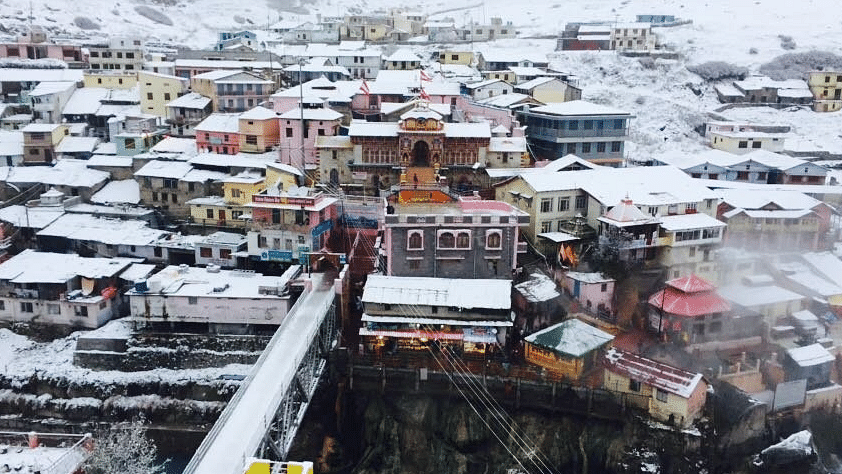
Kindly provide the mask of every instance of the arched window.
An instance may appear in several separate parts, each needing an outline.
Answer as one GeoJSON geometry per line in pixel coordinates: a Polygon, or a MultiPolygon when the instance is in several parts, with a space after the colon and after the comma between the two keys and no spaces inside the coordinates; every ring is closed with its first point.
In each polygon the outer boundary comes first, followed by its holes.
{"type": "Polygon", "coordinates": [[[442,232],[438,238],[438,248],[446,249],[455,248],[455,240],[454,235],[450,232],[442,232]]]}
{"type": "Polygon", "coordinates": [[[470,249],[470,233],[462,231],[457,234],[456,243],[456,247],[462,249],[470,249]]]}
{"type": "Polygon", "coordinates": [[[423,236],[421,231],[409,231],[408,240],[408,244],[407,246],[408,250],[423,250],[423,236]]]}
{"type": "Polygon", "coordinates": [[[500,249],[502,241],[501,237],[501,233],[498,231],[489,231],[486,238],[486,249],[500,249]]]}

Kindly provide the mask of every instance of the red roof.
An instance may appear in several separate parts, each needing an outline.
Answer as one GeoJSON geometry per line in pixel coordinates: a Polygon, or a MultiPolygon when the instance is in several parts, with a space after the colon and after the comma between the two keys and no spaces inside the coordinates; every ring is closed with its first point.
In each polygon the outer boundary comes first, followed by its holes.
{"type": "Polygon", "coordinates": [[[667,285],[686,293],[702,292],[715,290],[715,287],[707,281],[693,274],[666,282],[667,285]]]}
{"type": "Polygon", "coordinates": [[[631,379],[686,398],[690,397],[703,379],[702,374],[689,372],[666,364],[631,353],[622,351],[613,348],[608,350],[605,357],[606,367],[609,371],[621,374],[631,379]]]}
{"type": "Polygon", "coordinates": [[[729,303],[714,291],[702,291],[691,293],[686,293],[672,287],[668,287],[663,290],[657,292],[648,299],[649,304],[668,313],[683,316],[690,317],[714,313],[730,311],[731,307],[729,303]]]}

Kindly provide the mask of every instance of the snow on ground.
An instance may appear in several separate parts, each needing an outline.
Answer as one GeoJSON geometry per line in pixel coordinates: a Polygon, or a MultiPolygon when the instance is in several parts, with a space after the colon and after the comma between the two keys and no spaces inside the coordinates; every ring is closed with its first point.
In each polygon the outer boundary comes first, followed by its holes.
{"type": "Polygon", "coordinates": [[[251,365],[233,364],[218,368],[173,370],[167,369],[159,369],[138,372],[98,371],[73,366],[73,353],[77,338],[85,332],[76,332],[67,337],[44,343],[34,342],[5,328],[0,328],[0,368],[4,377],[22,383],[26,382],[36,372],[43,378],[66,378],[70,380],[88,383],[93,380],[104,385],[154,381],[180,382],[213,380],[227,374],[247,375],[251,365]]]}

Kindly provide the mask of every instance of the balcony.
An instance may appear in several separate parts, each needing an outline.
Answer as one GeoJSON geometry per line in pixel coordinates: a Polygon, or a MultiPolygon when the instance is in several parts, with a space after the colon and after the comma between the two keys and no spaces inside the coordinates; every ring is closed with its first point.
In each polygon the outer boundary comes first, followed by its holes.
{"type": "Polygon", "coordinates": [[[628,127],[620,129],[580,129],[576,130],[560,129],[545,127],[536,127],[530,126],[527,133],[530,138],[556,142],[556,143],[579,142],[589,139],[596,139],[593,141],[612,141],[610,140],[598,140],[601,139],[609,139],[624,140],[628,139],[628,127]]]}

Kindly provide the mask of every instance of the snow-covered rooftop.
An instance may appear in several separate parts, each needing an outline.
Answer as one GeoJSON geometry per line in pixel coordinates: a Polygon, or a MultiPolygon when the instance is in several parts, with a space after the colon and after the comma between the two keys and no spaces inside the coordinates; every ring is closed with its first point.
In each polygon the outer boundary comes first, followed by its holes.
{"type": "Polygon", "coordinates": [[[592,351],[596,350],[613,340],[614,336],[577,319],[569,319],[532,334],[524,338],[527,342],[573,357],[581,357],[592,351]]]}
{"type": "Polygon", "coordinates": [[[239,133],[239,123],[240,113],[213,113],[194,127],[195,131],[225,133],[239,133]]]}
{"type": "Polygon", "coordinates": [[[135,261],[127,258],[91,258],[81,257],[75,254],[63,254],[47,252],[39,252],[28,249],[15,256],[0,265],[0,280],[10,281],[14,283],[52,283],[57,284],[64,283],[78,276],[94,279],[112,277],[117,275],[135,261]]]}
{"type": "Polygon", "coordinates": [[[499,279],[457,279],[418,277],[402,277],[378,275],[370,275],[367,279],[362,299],[363,303],[373,303],[454,307],[468,309],[509,309],[511,305],[511,281],[499,279]]]}
{"type": "Polygon", "coordinates": [[[235,270],[208,271],[208,268],[169,266],[147,279],[148,287],[152,288],[160,282],[161,291],[151,291],[139,292],[132,288],[126,293],[133,296],[142,295],[158,295],[207,298],[223,299],[234,298],[261,299],[276,299],[280,297],[276,294],[267,294],[261,291],[261,287],[269,287],[282,289],[288,284],[290,279],[287,273],[280,277],[266,276],[259,273],[244,272],[235,270]]]}
{"type": "Polygon", "coordinates": [[[37,236],[60,237],[85,242],[98,242],[110,245],[133,245],[142,246],[151,244],[171,232],[149,228],[147,221],[140,220],[105,218],[87,214],[66,213],[38,232],[37,236]]]}
{"type": "Polygon", "coordinates": [[[618,115],[626,116],[630,116],[629,112],[615,108],[589,102],[582,100],[576,100],[574,101],[551,103],[530,109],[531,112],[553,115],[566,116],[618,115]]]}
{"type": "Polygon", "coordinates": [[[811,345],[796,348],[788,349],[787,353],[791,359],[801,367],[809,367],[832,362],[836,359],[829,351],[820,344],[816,343],[811,345]]]}
{"type": "Polygon", "coordinates": [[[674,394],[684,398],[690,398],[703,378],[702,373],[693,373],[635,354],[611,348],[607,352],[605,357],[607,370],[617,372],[633,380],[674,394]]]}
{"type": "Polygon", "coordinates": [[[111,181],[91,197],[91,202],[105,204],[115,203],[136,204],[140,203],[140,198],[139,183],[132,178],[127,180],[119,180],[111,181]]]}
{"type": "Polygon", "coordinates": [[[537,303],[551,300],[561,295],[557,288],[556,284],[550,277],[543,273],[539,272],[530,273],[529,279],[523,282],[514,285],[514,287],[527,301],[537,303]]]}

